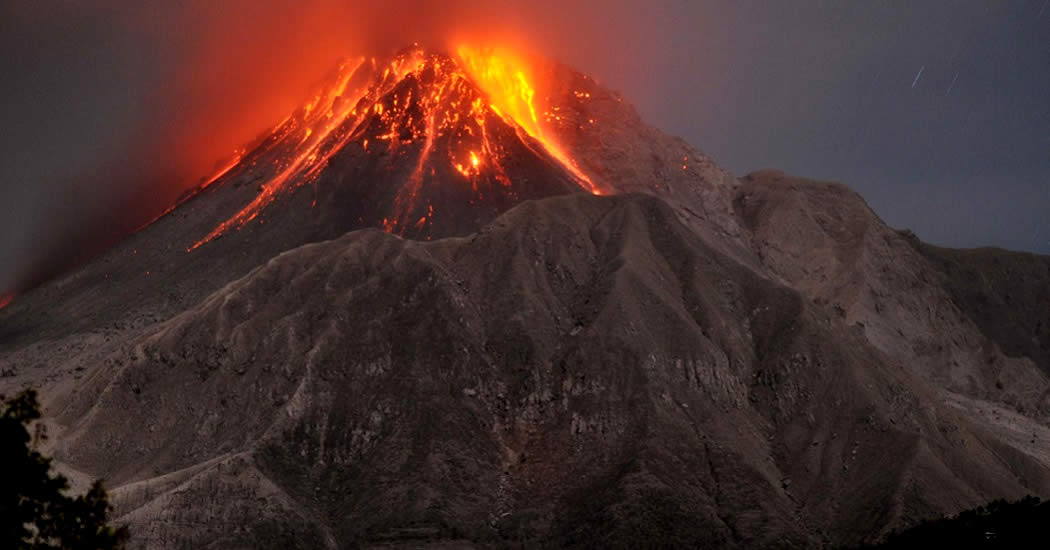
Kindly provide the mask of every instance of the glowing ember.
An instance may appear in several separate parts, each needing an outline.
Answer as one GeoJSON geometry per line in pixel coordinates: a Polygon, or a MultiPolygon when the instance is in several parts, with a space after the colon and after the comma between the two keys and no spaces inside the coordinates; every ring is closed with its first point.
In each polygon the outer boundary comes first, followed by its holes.
{"type": "Polygon", "coordinates": [[[332,157],[353,142],[363,151],[388,159],[411,154],[416,168],[398,189],[393,202],[393,215],[382,220],[383,228],[389,232],[402,233],[408,228],[422,229],[433,216],[433,205],[419,204],[425,178],[442,171],[432,161],[443,159],[447,167],[465,178],[478,198],[494,183],[514,194],[503,162],[506,152],[492,141],[490,125],[501,121],[512,128],[530,149],[536,144],[574,176],[581,187],[597,195],[601,192],[550,137],[537,113],[539,109],[536,90],[524,64],[511,55],[462,47],[458,49],[458,61],[448,56],[427,54],[417,46],[399,54],[384,66],[373,59],[359,58],[341,66],[331,85],[315,94],[301,109],[277,126],[262,151],[240,156],[201,186],[202,190],[233,172],[237,163],[260,163],[274,175],[264,178],[256,198],[189,248],[195,249],[229,231],[240,229],[260,216],[264,209],[280,196],[316,180],[332,157]]]}

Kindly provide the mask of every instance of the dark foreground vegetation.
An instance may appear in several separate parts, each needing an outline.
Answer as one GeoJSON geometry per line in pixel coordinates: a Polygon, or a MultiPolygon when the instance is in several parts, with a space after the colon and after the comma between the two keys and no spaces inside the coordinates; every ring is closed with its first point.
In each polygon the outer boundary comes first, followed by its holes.
{"type": "Polygon", "coordinates": [[[1046,528],[1050,525],[1050,501],[1042,502],[1036,497],[1030,496],[1015,502],[997,500],[980,507],[962,512],[952,517],[927,521],[907,530],[893,534],[882,544],[867,548],[890,549],[930,548],[981,548],[1000,549],[1047,548],[1050,543],[1046,528]]]}
{"type": "Polygon", "coordinates": [[[105,490],[97,480],[85,495],[68,497],[69,482],[63,475],[52,472],[51,460],[34,449],[36,442],[43,436],[41,432],[31,436],[29,429],[33,421],[41,418],[35,391],[27,390],[8,401],[0,397],[0,473],[0,542],[0,548],[15,550],[37,550],[52,549],[75,550],[107,550],[123,548],[127,535],[126,529],[112,527],[107,524],[107,515],[110,509],[105,490]]]}

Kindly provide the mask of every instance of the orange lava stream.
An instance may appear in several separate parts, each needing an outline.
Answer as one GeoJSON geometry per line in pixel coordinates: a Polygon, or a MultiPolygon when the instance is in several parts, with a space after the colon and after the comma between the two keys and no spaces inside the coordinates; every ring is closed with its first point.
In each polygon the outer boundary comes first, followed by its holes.
{"type": "MultiPolygon", "coordinates": [[[[509,185],[485,131],[484,111],[476,110],[481,104],[480,97],[470,102],[474,94],[468,76],[446,57],[432,55],[427,58],[424,66],[433,71],[433,82],[428,85],[418,102],[422,115],[418,121],[407,115],[407,124],[413,136],[407,144],[422,136],[424,140],[417,164],[406,185],[400,188],[394,200],[393,218],[383,220],[383,227],[387,232],[402,234],[409,226],[420,230],[433,215],[433,205],[428,205],[424,216],[414,220],[410,216],[417,204],[427,163],[434,154],[436,140],[455,132],[453,141],[457,147],[466,147],[466,151],[447,149],[448,161],[461,174],[470,181],[473,189],[477,192],[481,160],[468,142],[476,142],[480,134],[481,143],[473,146],[490,155],[493,177],[502,184],[509,185]],[[468,168],[457,157],[469,155],[468,168]]],[[[400,133],[400,117],[406,117],[407,103],[401,103],[395,98],[395,105],[382,116],[390,115],[391,134],[400,133]]]]}
{"type": "Polygon", "coordinates": [[[243,151],[238,151],[229,162],[217,171],[214,175],[199,186],[198,190],[202,190],[208,187],[224,176],[240,163],[243,158],[243,151]]]}
{"type": "MultiPolygon", "coordinates": [[[[435,90],[427,97],[422,98],[423,109],[426,114],[426,120],[425,141],[416,168],[411,176],[407,188],[400,189],[395,199],[396,218],[392,219],[384,219],[383,224],[384,230],[390,233],[395,232],[399,223],[403,222],[422,186],[423,170],[433,148],[436,127],[437,107],[444,96],[448,82],[446,81],[435,86],[435,90]]],[[[434,69],[437,74],[437,78],[441,78],[441,65],[436,63],[434,69]]],[[[416,227],[422,227],[428,219],[424,217],[416,222],[416,227]]]]}
{"type": "Polygon", "coordinates": [[[364,58],[359,58],[351,67],[345,64],[340,69],[340,78],[337,84],[324,94],[318,96],[303,107],[302,120],[290,119],[278,127],[278,132],[293,132],[301,125],[305,127],[298,154],[288,163],[278,167],[280,172],[263,185],[261,193],[248,205],[234,216],[221,224],[210,233],[188,249],[193,250],[210,241],[234,227],[239,228],[254,220],[291,178],[299,173],[304,166],[314,165],[318,157],[320,147],[340,124],[351,115],[353,108],[365,93],[365,88],[356,90],[347,98],[343,98],[350,79],[364,63],[364,58]],[[318,109],[320,105],[326,109],[318,109]]]}
{"type": "Polygon", "coordinates": [[[167,215],[183,204],[188,200],[220,179],[241,163],[243,156],[243,151],[238,151],[227,164],[222,167],[211,177],[203,183],[180,199],[149,221],[138,227],[134,232],[139,232],[167,215]]]}
{"type": "Polygon", "coordinates": [[[514,122],[545,148],[547,152],[575,176],[590,193],[598,195],[603,194],[600,188],[585,174],[579,169],[575,162],[550,135],[546,134],[537,114],[536,90],[527,73],[527,65],[512,54],[492,49],[480,49],[461,45],[456,52],[476,84],[489,95],[491,109],[505,120],[514,122]]]}

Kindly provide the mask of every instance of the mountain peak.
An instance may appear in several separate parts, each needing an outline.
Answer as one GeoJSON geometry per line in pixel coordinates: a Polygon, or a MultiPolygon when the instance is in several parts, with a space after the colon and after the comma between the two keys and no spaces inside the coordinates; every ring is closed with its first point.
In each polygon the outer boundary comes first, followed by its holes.
{"type": "Polygon", "coordinates": [[[575,188],[600,195],[600,189],[568,156],[546,128],[550,113],[541,102],[528,70],[521,61],[492,49],[460,47],[455,54],[431,52],[415,43],[385,60],[361,57],[344,60],[330,78],[298,109],[278,124],[254,151],[240,153],[201,188],[249,176],[262,181],[256,196],[190,246],[192,251],[224,234],[258,220],[277,199],[298,188],[317,183],[324,173],[340,168],[340,159],[356,157],[355,165],[371,167],[346,184],[372,187],[379,184],[395,191],[392,195],[376,188],[367,198],[390,198],[390,204],[377,204],[384,215],[376,223],[389,232],[407,236],[427,237],[441,206],[434,201],[453,194],[470,205],[499,203],[499,210],[526,197],[550,195],[549,182],[554,182],[559,194],[575,188]]]}
{"type": "MultiPolygon", "coordinates": [[[[408,239],[430,240],[471,235],[519,203],[567,194],[650,193],[668,202],[691,226],[708,236],[728,237],[731,245],[717,245],[738,257],[745,244],[732,212],[732,177],[688,144],[646,125],[623,98],[582,73],[550,60],[520,58],[503,50],[462,47],[451,53],[413,45],[387,57],[343,58],[298,108],[235,154],[158,217],[72,275],[78,284],[62,284],[59,293],[76,292],[80,284],[120,288],[121,296],[136,296],[137,307],[171,313],[282,253],[305,244],[330,240],[359,229],[379,229],[408,239]]],[[[123,314],[123,303],[100,292],[91,316],[75,320],[78,325],[123,314]]],[[[16,300],[16,306],[30,307],[36,299],[16,300]]]]}

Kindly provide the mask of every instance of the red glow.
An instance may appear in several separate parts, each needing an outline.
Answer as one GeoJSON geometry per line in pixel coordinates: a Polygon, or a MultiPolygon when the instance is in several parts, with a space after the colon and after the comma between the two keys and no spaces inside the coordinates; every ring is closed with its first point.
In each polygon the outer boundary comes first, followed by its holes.
{"type": "Polygon", "coordinates": [[[224,176],[240,163],[243,157],[244,151],[237,151],[225,165],[217,171],[198,188],[202,189],[206,188],[224,176]]]}
{"type": "Polygon", "coordinates": [[[0,310],[8,306],[14,300],[15,296],[14,294],[5,294],[0,296],[0,310]]]}
{"type": "Polygon", "coordinates": [[[602,194],[597,185],[577,167],[576,163],[563,149],[545,128],[537,113],[542,107],[537,96],[535,79],[530,76],[529,65],[522,57],[502,49],[461,46],[456,51],[474,82],[488,94],[491,102],[490,108],[498,115],[515,123],[532,137],[541,143],[550,155],[556,159],[578,179],[587,190],[594,194],[602,194]]]}
{"type": "MultiPolygon", "coordinates": [[[[272,148],[282,148],[275,164],[276,173],[261,186],[259,193],[250,203],[191,246],[191,251],[227,232],[240,229],[257,218],[267,206],[283,194],[316,180],[332,156],[353,142],[371,154],[395,153],[401,148],[416,144],[419,152],[417,167],[394,198],[394,216],[383,221],[385,231],[401,234],[406,227],[422,228],[432,214],[432,206],[421,219],[409,216],[420,207],[418,199],[425,169],[436,158],[443,158],[478,191],[478,176],[485,175],[506,187],[512,186],[499,152],[489,139],[489,124],[500,120],[516,129],[525,141],[533,140],[575,177],[580,186],[592,193],[601,194],[598,188],[552,138],[537,113],[541,106],[527,66],[518,57],[500,51],[459,48],[457,58],[427,53],[416,46],[392,58],[385,66],[363,56],[342,65],[334,79],[272,131],[272,148]],[[439,152],[434,151],[435,137],[461,132],[455,140],[456,146],[439,152]],[[409,78],[415,85],[401,86],[409,78]],[[368,135],[375,139],[370,150],[368,135]]],[[[239,171],[234,167],[245,158],[240,155],[200,187],[205,188],[226,175],[239,171]]]]}

